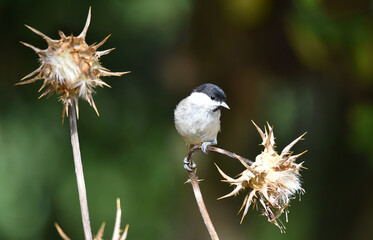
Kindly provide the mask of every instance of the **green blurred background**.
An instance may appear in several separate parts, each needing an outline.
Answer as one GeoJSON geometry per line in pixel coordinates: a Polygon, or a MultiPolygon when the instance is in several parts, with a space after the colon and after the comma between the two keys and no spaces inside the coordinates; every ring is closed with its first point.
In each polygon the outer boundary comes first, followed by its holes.
{"type": "Polygon", "coordinates": [[[266,121],[275,126],[275,134],[279,150],[307,130],[306,139],[295,146],[295,153],[308,149],[308,153],[300,158],[308,169],[302,172],[306,194],[291,203],[287,233],[283,234],[256,211],[250,211],[241,226],[238,211],[245,195],[217,201],[219,197],[233,190],[222,182],[213,162],[233,176],[244,169],[238,162],[214,153],[196,155],[201,186],[209,212],[221,239],[370,239],[373,234],[373,104],[373,1],[322,0],[236,0],[196,1],[184,0],[30,1],[0,0],[0,239],[11,240],[40,239],[60,239],[53,225],[56,221],[72,239],[83,239],[83,235],[69,134],[69,123],[61,124],[62,106],[54,95],[48,99],[37,100],[41,82],[19,87],[14,86],[21,78],[38,67],[37,54],[18,43],[23,41],[42,48],[47,46],[44,40],[26,28],[25,23],[54,38],[58,38],[58,30],[78,35],[84,26],[89,6],[92,6],[92,20],[87,36],[88,44],[98,42],[111,33],[111,37],[101,49],[116,47],[114,51],[101,59],[104,66],[114,71],[133,71],[128,75],[104,79],[112,88],[96,89],[95,102],[102,116],[98,117],[86,102],[80,101],[80,118],[78,124],[93,232],[106,220],[105,240],[111,238],[116,209],[116,197],[121,199],[124,212],[123,222],[131,224],[128,239],[209,239],[208,235],[198,211],[190,186],[186,184],[187,174],[181,162],[186,153],[184,142],[173,127],[173,110],[177,103],[199,84],[211,81],[225,89],[231,109],[222,111],[222,131],[219,136],[219,146],[253,159],[261,152],[260,138],[250,120],[263,127],[266,121]]]}

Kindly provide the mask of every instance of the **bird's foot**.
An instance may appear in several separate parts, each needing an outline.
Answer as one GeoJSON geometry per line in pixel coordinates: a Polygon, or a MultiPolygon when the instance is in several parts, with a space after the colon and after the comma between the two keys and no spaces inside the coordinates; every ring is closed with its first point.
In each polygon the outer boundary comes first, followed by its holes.
{"type": "Polygon", "coordinates": [[[215,145],[217,144],[217,140],[216,139],[210,142],[203,142],[201,145],[201,150],[206,154],[208,154],[208,150],[209,152],[208,147],[211,145],[215,145]]]}
{"type": "Polygon", "coordinates": [[[187,157],[185,157],[183,163],[184,161],[184,167],[187,171],[192,172],[196,169],[196,164],[191,158],[189,161],[187,157]]]}

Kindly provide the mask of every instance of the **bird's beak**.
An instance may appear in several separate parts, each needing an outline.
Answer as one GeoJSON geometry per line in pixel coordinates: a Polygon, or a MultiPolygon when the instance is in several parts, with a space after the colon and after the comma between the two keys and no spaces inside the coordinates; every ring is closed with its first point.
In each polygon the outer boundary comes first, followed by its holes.
{"type": "Polygon", "coordinates": [[[230,109],[230,108],[227,104],[226,102],[221,102],[220,106],[221,106],[225,108],[230,109]]]}

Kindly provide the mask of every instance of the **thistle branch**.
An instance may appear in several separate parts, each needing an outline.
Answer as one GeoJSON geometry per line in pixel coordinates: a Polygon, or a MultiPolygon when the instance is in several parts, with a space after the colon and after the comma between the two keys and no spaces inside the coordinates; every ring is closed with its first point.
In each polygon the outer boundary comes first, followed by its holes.
{"type": "Polygon", "coordinates": [[[126,225],[124,230],[121,236],[121,228],[120,230],[121,220],[122,211],[121,209],[120,200],[121,199],[117,198],[117,210],[115,223],[114,230],[112,238],[112,240],[125,240],[127,237],[129,225],[128,224],[126,225]]]}
{"type": "MultiPolygon", "coordinates": [[[[253,161],[250,160],[234,153],[221,148],[216,147],[209,145],[211,146],[207,146],[207,149],[210,151],[222,154],[235,159],[244,161],[246,164],[251,165],[253,164],[253,161]]],[[[191,160],[191,158],[194,152],[198,150],[201,150],[201,145],[194,145],[189,151],[187,157],[188,160],[191,160]]]]}
{"type": "Polygon", "coordinates": [[[92,240],[92,235],[89,216],[87,197],[84,176],[82,163],[77,128],[76,114],[74,106],[71,103],[68,107],[69,116],[70,124],[71,141],[73,152],[74,162],[75,166],[75,170],[77,181],[79,197],[81,210],[82,219],[85,237],[86,240],[92,240]]]}
{"type": "Polygon", "coordinates": [[[55,225],[55,226],[58,232],[62,238],[64,240],[71,240],[64,232],[61,228],[56,222],[55,225]]]}
{"type": "Polygon", "coordinates": [[[212,240],[219,240],[219,238],[211,220],[208,213],[206,206],[205,206],[201,191],[199,187],[198,178],[196,175],[196,171],[194,170],[189,172],[189,178],[193,188],[194,195],[202,217],[212,240]]]}
{"type": "MultiPolygon", "coordinates": [[[[189,179],[192,185],[194,195],[202,217],[212,240],[218,240],[219,238],[206,208],[199,185],[198,178],[196,174],[196,167],[191,167],[192,171],[189,171],[189,179]]],[[[206,148],[211,151],[225,155],[229,157],[243,161],[250,166],[253,162],[250,160],[223,149],[217,147],[209,146],[206,148]]],[[[194,152],[201,149],[201,145],[194,145],[189,151],[187,155],[186,162],[191,166],[193,166],[192,160],[192,156],[194,152]]]]}

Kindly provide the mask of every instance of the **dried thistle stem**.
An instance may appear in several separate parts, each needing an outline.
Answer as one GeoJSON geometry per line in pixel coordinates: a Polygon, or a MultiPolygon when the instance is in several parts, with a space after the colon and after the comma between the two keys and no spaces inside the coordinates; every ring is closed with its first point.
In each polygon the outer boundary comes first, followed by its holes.
{"type": "Polygon", "coordinates": [[[56,222],[55,225],[55,226],[58,232],[62,238],[64,240],[71,240],[64,232],[61,228],[56,222]]]}
{"type": "Polygon", "coordinates": [[[194,195],[202,217],[212,240],[219,240],[219,238],[208,213],[206,206],[205,206],[201,191],[199,185],[197,176],[195,171],[191,171],[190,173],[189,171],[189,178],[193,188],[194,195]]]}
{"type": "MultiPolygon", "coordinates": [[[[212,240],[218,240],[219,238],[206,208],[199,185],[198,178],[196,174],[196,170],[194,167],[193,171],[189,171],[189,178],[193,188],[194,195],[202,217],[212,240]]],[[[211,151],[222,154],[235,159],[242,160],[246,163],[250,165],[253,163],[251,160],[247,159],[224,149],[218,148],[219,147],[207,146],[208,150],[211,151]]],[[[192,156],[194,152],[201,149],[201,145],[196,145],[190,149],[187,155],[187,162],[192,162],[192,156]]]]}
{"type": "Polygon", "coordinates": [[[75,171],[77,180],[78,190],[80,203],[82,218],[83,225],[85,237],[86,240],[92,240],[92,235],[89,216],[87,197],[84,177],[83,168],[81,158],[80,148],[78,134],[77,129],[77,125],[76,114],[74,106],[71,103],[68,107],[69,117],[70,122],[71,140],[72,147],[75,167],[75,171]]]}
{"type": "Polygon", "coordinates": [[[118,197],[117,199],[117,210],[115,223],[114,230],[112,238],[112,240],[125,240],[127,237],[129,226],[128,224],[126,225],[124,230],[121,236],[121,231],[120,227],[121,223],[121,218],[122,212],[120,203],[120,199],[118,197]]]}
{"type": "Polygon", "coordinates": [[[211,151],[222,154],[235,159],[244,161],[246,164],[250,165],[254,162],[248,159],[231,152],[224,149],[218,148],[219,147],[208,146],[208,150],[211,151]]]}
{"type": "MultiPolygon", "coordinates": [[[[196,174],[196,168],[195,168],[191,171],[189,171],[189,179],[191,183],[193,190],[194,195],[202,217],[206,227],[209,233],[212,240],[219,240],[219,238],[206,208],[199,185],[198,178],[196,174]]],[[[201,149],[201,146],[197,145],[195,146],[189,150],[187,157],[187,162],[192,162],[192,156],[195,151],[201,149]]]]}
{"type": "Polygon", "coordinates": [[[114,228],[112,239],[113,240],[118,240],[120,237],[120,231],[121,215],[122,212],[121,211],[120,201],[118,197],[117,202],[117,207],[116,218],[114,228]]]}
{"type": "MultiPolygon", "coordinates": [[[[250,160],[234,153],[221,148],[215,147],[210,145],[210,146],[207,147],[208,150],[214,152],[222,154],[235,159],[244,161],[246,164],[250,165],[254,162],[250,160]]],[[[188,157],[187,155],[188,160],[190,160],[194,152],[201,149],[201,146],[199,145],[194,145],[196,146],[192,147],[188,153],[188,157]]]]}

